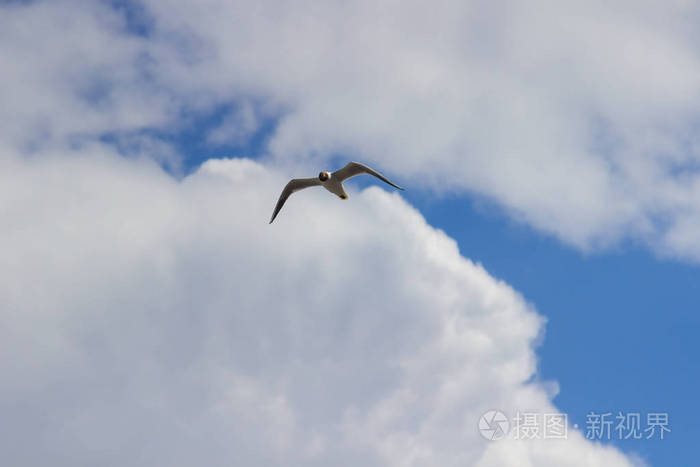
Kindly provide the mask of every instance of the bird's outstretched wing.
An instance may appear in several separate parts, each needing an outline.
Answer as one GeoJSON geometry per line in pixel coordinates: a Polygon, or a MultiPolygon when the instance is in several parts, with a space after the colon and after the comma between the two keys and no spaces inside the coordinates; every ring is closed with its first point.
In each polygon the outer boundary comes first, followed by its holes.
{"type": "Polygon", "coordinates": [[[402,190],[404,189],[395,184],[381,174],[362,164],[355,162],[350,162],[343,168],[332,173],[332,178],[338,179],[341,182],[356,175],[365,174],[373,175],[386,183],[398,189],[402,190]]]}
{"type": "Polygon", "coordinates": [[[272,223],[284,204],[291,194],[305,188],[321,185],[319,178],[307,178],[305,179],[293,179],[286,185],[281,194],[276,205],[270,221],[270,225],[272,223]]]}

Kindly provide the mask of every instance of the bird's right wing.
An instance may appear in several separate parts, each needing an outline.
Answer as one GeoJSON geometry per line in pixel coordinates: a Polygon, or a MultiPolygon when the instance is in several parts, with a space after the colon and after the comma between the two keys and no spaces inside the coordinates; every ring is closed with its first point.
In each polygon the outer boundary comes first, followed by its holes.
{"type": "Polygon", "coordinates": [[[319,178],[307,178],[305,179],[293,179],[286,185],[281,194],[275,208],[270,221],[270,225],[272,223],[286,201],[292,193],[309,187],[321,185],[319,178]]]}
{"type": "Polygon", "coordinates": [[[398,189],[403,190],[403,189],[378,172],[362,164],[355,162],[350,162],[344,167],[332,173],[332,178],[339,179],[341,182],[352,177],[363,174],[368,174],[373,176],[398,189]]]}

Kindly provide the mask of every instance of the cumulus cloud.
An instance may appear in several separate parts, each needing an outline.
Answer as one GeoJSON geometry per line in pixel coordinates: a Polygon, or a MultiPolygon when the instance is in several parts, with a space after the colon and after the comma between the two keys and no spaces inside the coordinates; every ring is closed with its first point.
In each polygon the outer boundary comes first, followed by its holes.
{"type": "Polygon", "coordinates": [[[0,161],[0,240],[4,246],[0,261],[0,405],[2,412],[0,450],[12,465],[38,465],[50,459],[54,465],[305,465],[480,466],[503,465],[632,466],[632,461],[614,449],[587,442],[572,428],[569,440],[532,442],[508,440],[490,444],[477,433],[477,419],[487,409],[554,411],[549,390],[537,381],[534,347],[542,333],[543,319],[514,290],[459,254],[456,242],[427,224],[420,214],[397,195],[375,187],[351,194],[352,202],[344,203],[312,191],[296,193],[273,226],[266,223],[285,175],[247,159],[210,161],[193,174],[178,182],[148,159],[123,159],[105,145],[93,145],[76,152],[51,152],[32,159],[4,153],[0,161]]]}

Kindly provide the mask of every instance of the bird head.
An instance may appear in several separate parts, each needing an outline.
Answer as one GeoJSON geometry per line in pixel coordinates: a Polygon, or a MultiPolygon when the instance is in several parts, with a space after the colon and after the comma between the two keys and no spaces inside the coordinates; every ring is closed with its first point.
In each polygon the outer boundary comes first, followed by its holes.
{"type": "Polygon", "coordinates": [[[330,178],[331,174],[329,172],[323,171],[319,173],[319,177],[318,177],[321,182],[325,182],[326,181],[330,178]]]}

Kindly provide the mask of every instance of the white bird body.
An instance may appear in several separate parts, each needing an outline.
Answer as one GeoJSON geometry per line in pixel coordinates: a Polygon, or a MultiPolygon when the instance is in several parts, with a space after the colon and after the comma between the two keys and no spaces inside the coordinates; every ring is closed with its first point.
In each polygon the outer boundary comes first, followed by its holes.
{"type": "Polygon", "coordinates": [[[344,200],[348,198],[348,196],[343,187],[342,182],[339,178],[333,176],[333,174],[328,172],[324,172],[329,176],[325,181],[321,181],[321,185],[329,191],[344,200]]]}
{"type": "Polygon", "coordinates": [[[286,185],[281,194],[276,205],[271,218],[270,223],[272,223],[284,204],[291,194],[302,189],[314,186],[322,186],[330,192],[345,200],[348,196],[343,187],[343,181],[354,176],[362,174],[367,174],[372,175],[402,191],[403,189],[382,175],[370,168],[361,164],[354,162],[350,162],[343,168],[332,173],[326,171],[320,172],[318,177],[314,178],[298,179],[293,179],[286,185]]]}

